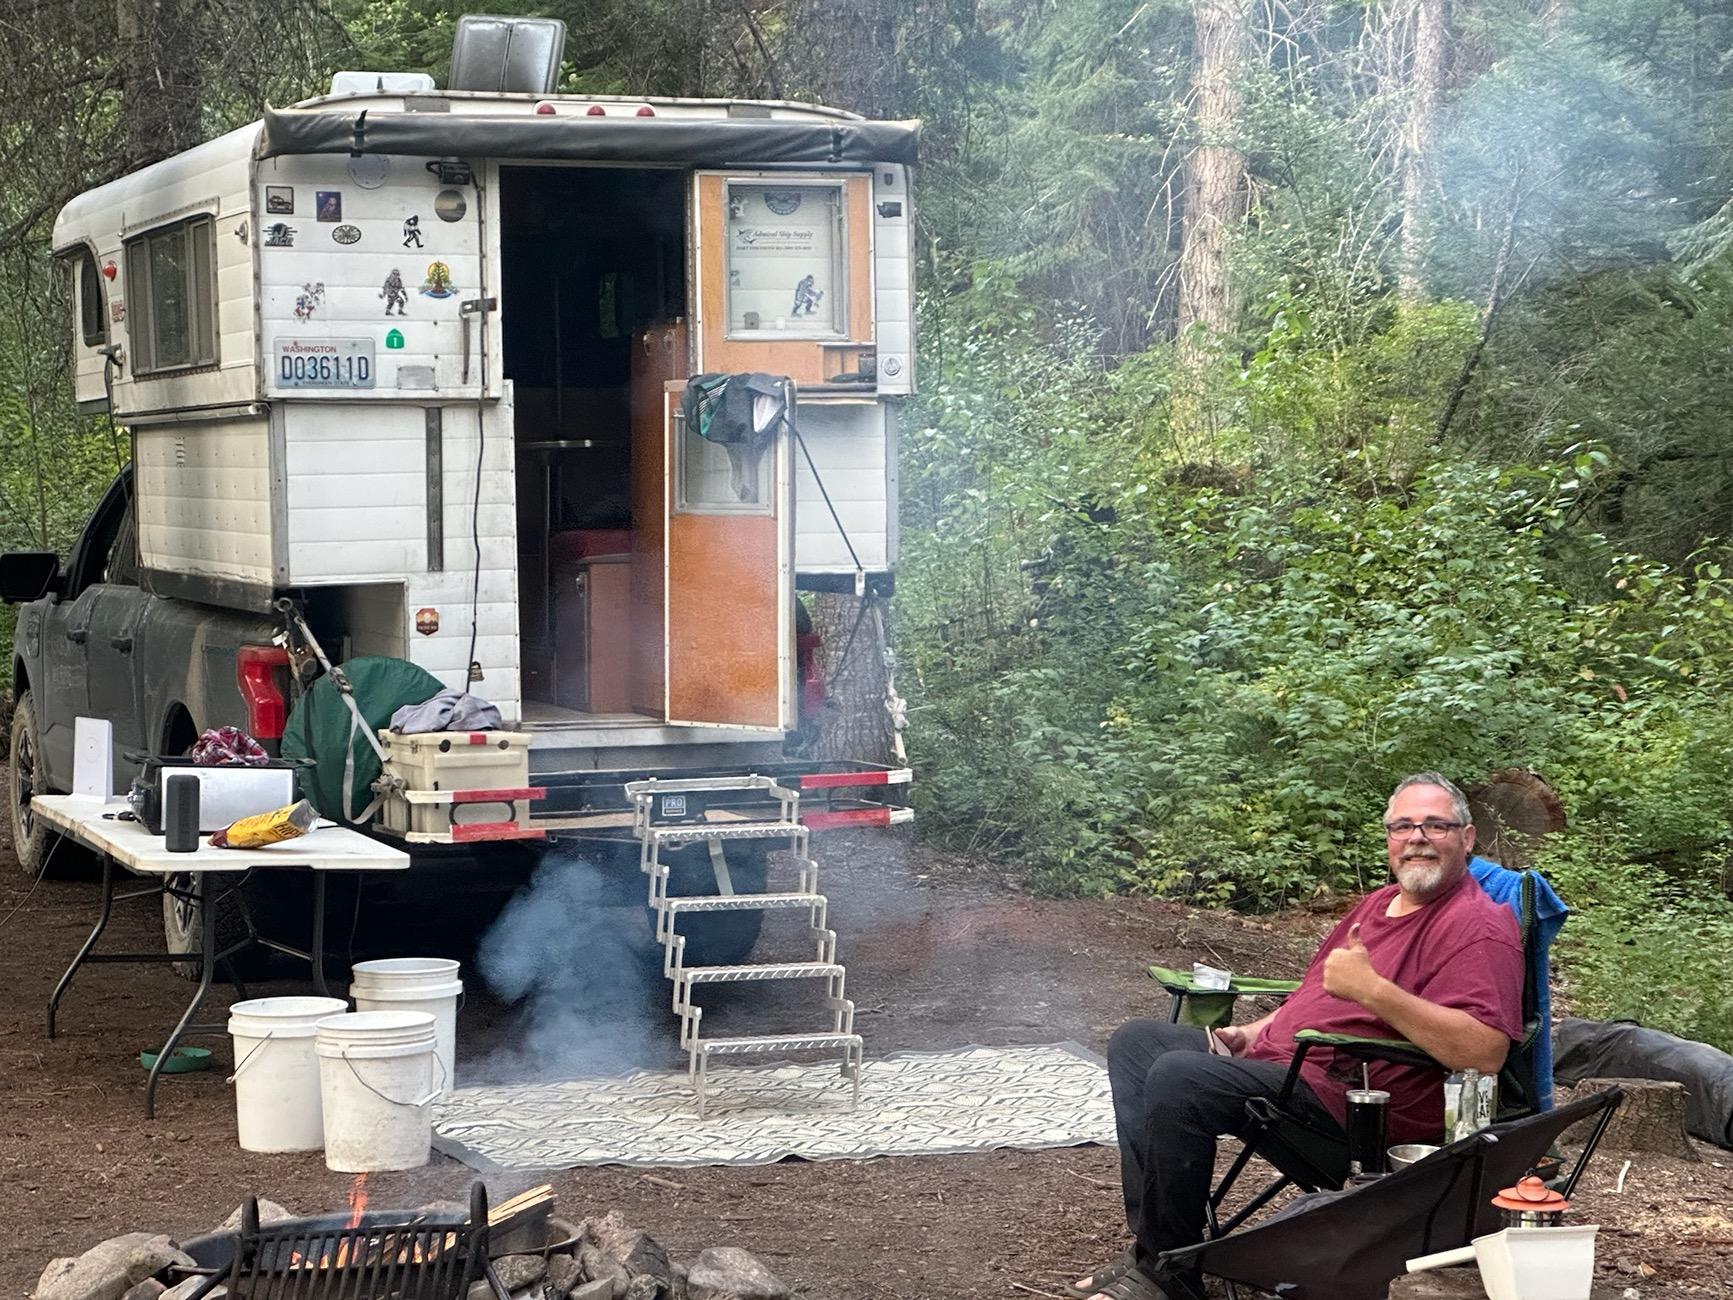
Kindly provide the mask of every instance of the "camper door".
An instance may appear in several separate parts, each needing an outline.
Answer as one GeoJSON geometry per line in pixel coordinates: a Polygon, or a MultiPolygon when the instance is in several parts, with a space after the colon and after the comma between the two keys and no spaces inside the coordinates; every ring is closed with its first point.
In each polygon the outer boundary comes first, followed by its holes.
{"type": "Polygon", "coordinates": [[[682,383],[666,385],[665,461],[668,465],[664,546],[665,716],[670,723],[786,732],[794,727],[791,438],[782,420],[764,432],[711,422],[707,435],[681,416],[682,383]]]}

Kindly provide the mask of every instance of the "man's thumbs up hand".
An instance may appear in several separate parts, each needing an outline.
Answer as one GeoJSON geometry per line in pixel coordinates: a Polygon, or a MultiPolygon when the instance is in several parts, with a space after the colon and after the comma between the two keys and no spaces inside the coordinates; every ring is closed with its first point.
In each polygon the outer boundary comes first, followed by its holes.
{"type": "Polygon", "coordinates": [[[1342,944],[1329,952],[1325,960],[1323,978],[1325,990],[1333,995],[1364,1005],[1373,994],[1382,978],[1373,967],[1366,947],[1360,936],[1360,927],[1357,922],[1349,930],[1342,944]]]}

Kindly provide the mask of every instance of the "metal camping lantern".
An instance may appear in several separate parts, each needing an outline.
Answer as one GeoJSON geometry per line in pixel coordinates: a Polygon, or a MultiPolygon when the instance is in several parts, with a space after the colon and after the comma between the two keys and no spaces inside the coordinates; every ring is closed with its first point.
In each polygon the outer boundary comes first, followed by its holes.
{"type": "Polygon", "coordinates": [[[1570,1202],[1557,1192],[1549,1188],[1539,1177],[1531,1175],[1520,1179],[1514,1187],[1504,1189],[1492,1200],[1492,1204],[1502,1210],[1504,1227],[1549,1228],[1561,1226],[1563,1214],[1571,1208],[1570,1202]]]}

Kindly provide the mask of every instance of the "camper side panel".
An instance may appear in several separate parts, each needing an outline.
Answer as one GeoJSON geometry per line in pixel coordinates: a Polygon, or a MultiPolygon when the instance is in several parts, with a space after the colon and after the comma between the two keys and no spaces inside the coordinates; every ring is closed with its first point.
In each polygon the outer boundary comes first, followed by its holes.
{"type": "Polygon", "coordinates": [[[139,558],[143,568],[168,573],[212,578],[264,588],[272,587],[275,569],[271,491],[272,482],[269,423],[263,415],[174,425],[143,424],[135,429],[135,471],[139,558]]]}
{"type": "Polygon", "coordinates": [[[797,405],[800,434],[818,472],[816,478],[804,455],[796,455],[796,572],[803,574],[833,573],[852,574],[856,566],[848,550],[851,543],[862,567],[871,573],[890,567],[891,504],[888,493],[886,404],[866,401],[829,402],[806,398],[797,405]]]}
{"type": "Polygon", "coordinates": [[[877,381],[878,392],[885,395],[907,395],[915,390],[914,316],[912,260],[912,201],[906,168],[900,166],[881,166],[875,170],[873,190],[873,244],[877,381]]]}
{"type": "Polygon", "coordinates": [[[368,624],[394,619],[405,655],[452,687],[463,687],[467,674],[472,607],[477,617],[476,659],[484,674],[474,688],[514,718],[519,708],[516,515],[512,447],[512,409],[508,400],[482,405],[484,439],[477,445],[477,404],[283,402],[289,580],[295,586],[368,587],[368,600],[389,602],[391,609],[371,609],[368,624]],[[471,600],[479,580],[479,602],[471,600]]]}
{"type": "MultiPolygon", "coordinates": [[[[109,318],[109,338],[123,348],[124,363],[114,383],[116,416],[250,403],[257,398],[251,198],[248,183],[250,152],[257,135],[256,124],[225,135],[80,197],[81,210],[61,219],[69,230],[84,224],[101,263],[116,267],[114,280],[104,282],[109,318]],[[209,229],[200,228],[197,238],[206,244],[211,272],[180,283],[160,270],[155,290],[169,300],[155,305],[166,316],[182,320],[184,312],[213,322],[214,363],[138,374],[147,351],[139,335],[148,329],[154,304],[136,297],[151,281],[139,274],[148,257],[141,236],[209,217],[209,229]],[[179,298],[183,292],[200,301],[191,304],[179,298]]],[[[100,358],[79,389],[80,398],[99,396],[101,386],[100,358]]]]}

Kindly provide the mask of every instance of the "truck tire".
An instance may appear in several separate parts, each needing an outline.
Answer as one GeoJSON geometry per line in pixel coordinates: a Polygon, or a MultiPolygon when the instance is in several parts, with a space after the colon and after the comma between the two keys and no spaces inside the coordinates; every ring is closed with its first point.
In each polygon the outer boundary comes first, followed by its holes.
{"type": "MultiPolygon", "coordinates": [[[[685,937],[684,962],[686,966],[732,965],[744,962],[754,949],[762,929],[765,913],[759,910],[688,914],[677,919],[677,932],[685,937]]],[[[668,891],[670,896],[698,896],[718,893],[707,845],[700,843],[681,847],[665,856],[670,868],[668,891]]],[[[729,872],[736,893],[765,892],[768,876],[768,851],[763,845],[734,843],[727,846],[729,872]]],[[[653,926],[654,911],[645,909],[653,926]]]]}
{"type": "Polygon", "coordinates": [[[37,793],[52,793],[40,780],[40,734],[31,691],[25,690],[15,701],[11,729],[8,765],[11,794],[11,832],[18,865],[28,877],[39,878],[66,874],[75,856],[73,843],[65,840],[30,809],[30,800],[37,793]]]}
{"type": "MultiPolygon", "coordinates": [[[[162,897],[165,950],[171,954],[197,954],[200,950],[199,902],[195,899],[165,892],[162,897]]],[[[248,934],[247,917],[241,899],[235,892],[221,893],[215,904],[215,945],[218,952],[244,940],[248,934]]],[[[267,955],[255,947],[242,950],[226,959],[239,977],[262,974],[267,955]]],[[[183,979],[196,982],[200,977],[200,962],[171,962],[172,970],[183,979]]],[[[189,875],[176,875],[166,881],[177,889],[191,890],[195,879],[189,875]]],[[[220,874],[213,879],[212,886],[221,892],[229,887],[220,874]]]]}

